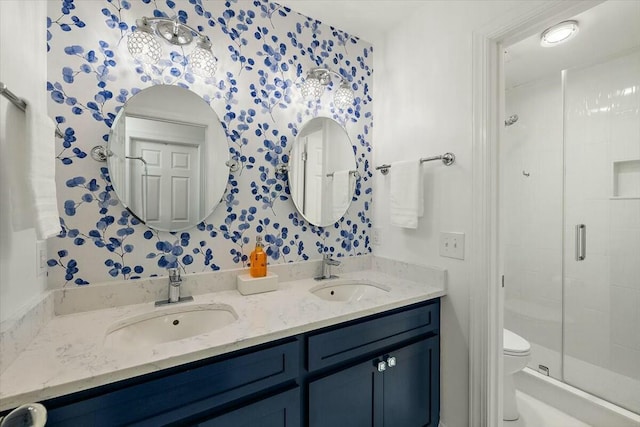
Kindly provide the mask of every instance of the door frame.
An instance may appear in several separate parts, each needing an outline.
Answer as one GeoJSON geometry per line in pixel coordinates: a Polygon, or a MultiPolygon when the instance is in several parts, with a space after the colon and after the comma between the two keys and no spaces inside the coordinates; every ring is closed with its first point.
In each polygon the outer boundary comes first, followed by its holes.
{"type": "Polygon", "coordinates": [[[473,212],[472,235],[472,276],[474,280],[470,288],[469,361],[469,426],[480,427],[502,426],[502,379],[503,373],[502,356],[503,299],[499,277],[498,176],[499,171],[498,154],[499,141],[503,131],[504,109],[504,76],[501,47],[519,41],[556,23],[596,6],[604,0],[578,0],[556,1],[545,0],[525,2],[520,6],[508,11],[488,25],[472,32],[472,197],[473,212]]]}

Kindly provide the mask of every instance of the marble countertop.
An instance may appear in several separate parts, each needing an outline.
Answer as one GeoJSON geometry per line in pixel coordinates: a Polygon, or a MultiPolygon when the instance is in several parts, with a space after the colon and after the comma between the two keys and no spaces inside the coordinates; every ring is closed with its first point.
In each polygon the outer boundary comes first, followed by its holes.
{"type": "Polygon", "coordinates": [[[371,269],[341,274],[341,279],[362,279],[386,285],[391,288],[390,292],[347,303],[322,300],[308,291],[319,283],[312,279],[294,280],[280,283],[277,291],[244,296],[236,290],[225,290],[194,295],[194,301],[179,305],[225,304],[232,307],[239,319],[226,326],[198,336],[156,345],[142,351],[133,352],[105,347],[105,336],[111,325],[129,317],[151,312],[166,310],[166,306],[155,309],[153,302],[134,304],[54,316],[16,359],[0,376],[0,410],[6,410],[27,402],[36,402],[102,385],[290,336],[445,295],[444,279],[439,283],[418,283],[371,269]]]}

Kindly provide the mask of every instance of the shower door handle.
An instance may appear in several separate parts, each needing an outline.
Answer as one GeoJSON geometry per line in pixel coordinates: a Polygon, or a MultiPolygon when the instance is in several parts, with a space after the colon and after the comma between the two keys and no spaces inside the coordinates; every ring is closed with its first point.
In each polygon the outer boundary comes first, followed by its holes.
{"type": "Polygon", "coordinates": [[[577,224],[576,227],[576,236],[575,249],[576,261],[584,261],[586,257],[586,224],[577,224]]]}

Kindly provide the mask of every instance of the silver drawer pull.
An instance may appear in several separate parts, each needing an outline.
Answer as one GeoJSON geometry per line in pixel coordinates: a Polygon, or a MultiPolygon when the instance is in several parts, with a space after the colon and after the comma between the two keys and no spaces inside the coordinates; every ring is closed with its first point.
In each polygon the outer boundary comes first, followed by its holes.
{"type": "Polygon", "coordinates": [[[586,256],[586,224],[577,224],[576,227],[576,236],[575,251],[576,261],[581,261],[585,260],[586,256]]]}
{"type": "Polygon", "coordinates": [[[387,364],[385,361],[381,361],[377,363],[377,368],[378,372],[384,372],[387,368],[387,364]]]}

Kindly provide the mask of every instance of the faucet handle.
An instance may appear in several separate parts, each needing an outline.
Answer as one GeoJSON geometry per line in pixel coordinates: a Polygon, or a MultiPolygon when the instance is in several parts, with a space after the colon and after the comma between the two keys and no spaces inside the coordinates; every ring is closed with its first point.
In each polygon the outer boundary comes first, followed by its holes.
{"type": "Polygon", "coordinates": [[[178,281],[181,279],[180,274],[180,272],[178,268],[169,268],[168,270],[169,276],[169,280],[172,281],[178,281]]]}

